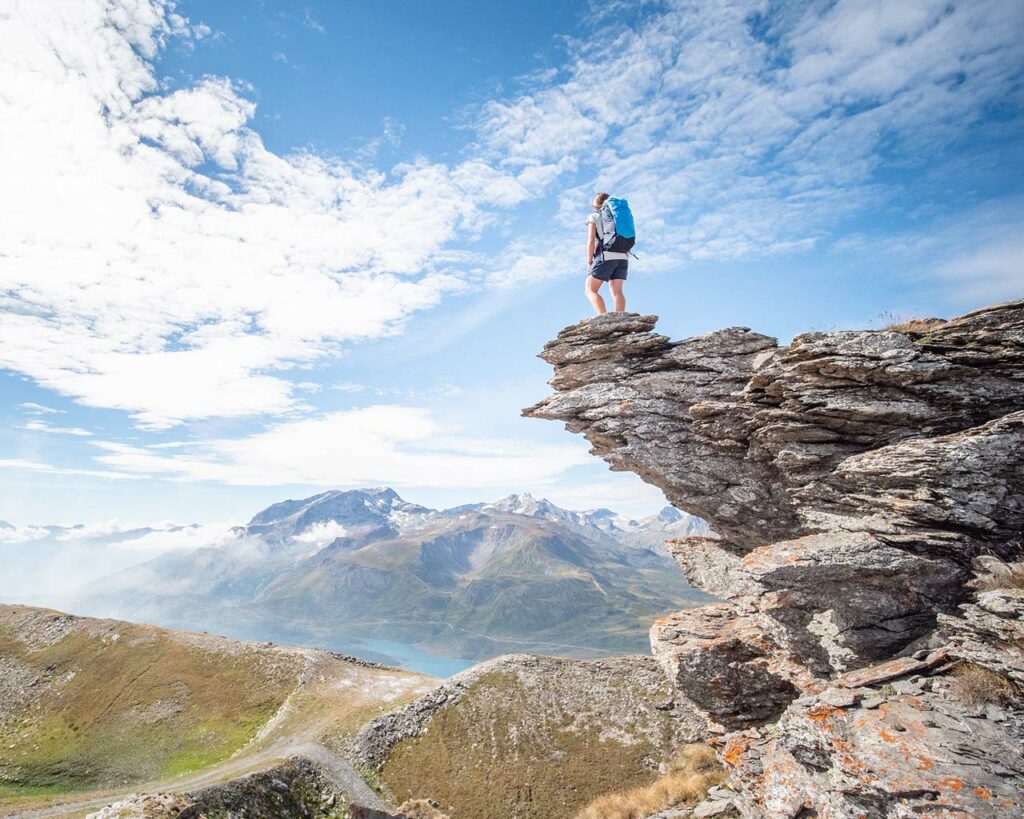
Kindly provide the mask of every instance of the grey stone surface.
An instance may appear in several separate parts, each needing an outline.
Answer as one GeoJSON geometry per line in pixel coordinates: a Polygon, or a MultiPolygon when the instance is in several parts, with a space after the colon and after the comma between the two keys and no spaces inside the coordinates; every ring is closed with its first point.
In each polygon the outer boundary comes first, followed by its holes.
{"type": "Polygon", "coordinates": [[[786,347],[742,327],[676,342],[654,333],[655,317],[621,314],[590,319],[565,329],[540,355],[555,367],[554,394],[523,412],[531,417],[563,420],[570,431],[584,434],[613,470],[629,470],[662,489],[674,505],[707,521],[720,538],[686,538],[668,547],[689,580],[723,602],[666,616],[651,628],[652,651],[681,694],[703,714],[738,792],[736,805],[746,817],[1016,816],[1024,814],[1021,693],[1024,688],[1024,573],[1000,562],[1021,560],[1024,525],[1024,302],[1013,302],[922,325],[922,329],[803,334],[786,347]],[[994,695],[968,685],[972,676],[1002,680],[994,695]]]}
{"type": "Polygon", "coordinates": [[[88,819],[203,819],[207,817],[245,817],[249,819],[279,819],[283,817],[303,817],[307,819],[345,819],[349,815],[341,801],[338,785],[313,761],[297,756],[275,767],[190,793],[178,794],[160,793],[131,797],[103,808],[89,815],[88,819]]]}
{"type": "Polygon", "coordinates": [[[735,810],[734,805],[731,799],[724,800],[708,800],[699,804],[693,809],[692,816],[696,819],[707,819],[710,817],[724,817],[731,814],[735,816],[735,810]]]}

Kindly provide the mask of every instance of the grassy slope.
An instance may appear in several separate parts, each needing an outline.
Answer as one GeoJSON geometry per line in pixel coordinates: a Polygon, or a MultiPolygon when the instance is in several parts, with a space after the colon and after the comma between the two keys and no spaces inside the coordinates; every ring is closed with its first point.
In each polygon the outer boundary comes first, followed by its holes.
{"type": "Polygon", "coordinates": [[[418,675],[351,664],[325,653],[243,643],[115,621],[74,618],[53,611],[0,605],[0,735],[0,810],[15,797],[43,797],[94,789],[114,789],[143,782],[151,783],[217,764],[244,747],[245,753],[231,764],[236,769],[249,756],[262,761],[277,742],[283,749],[283,738],[319,742],[328,734],[335,738],[352,735],[365,720],[423,690],[431,681],[418,675]]]}
{"type": "Polygon", "coordinates": [[[518,669],[514,662],[485,672],[457,702],[440,707],[423,734],[400,741],[391,751],[379,775],[398,800],[416,796],[433,798],[458,819],[488,819],[499,816],[515,819],[547,819],[570,816],[600,794],[654,781],[658,763],[668,758],[676,747],[696,736],[695,728],[662,707],[671,697],[670,687],[650,661],[637,657],[594,664],[545,658],[534,668],[518,669]]]}
{"type": "Polygon", "coordinates": [[[76,789],[169,776],[220,760],[244,744],[279,707],[293,688],[301,667],[301,660],[254,649],[234,654],[180,642],[164,630],[109,621],[88,621],[47,646],[19,639],[16,618],[6,618],[0,622],[0,653],[31,673],[37,681],[24,707],[4,716],[4,743],[0,750],[0,770],[8,785],[76,789]]]}

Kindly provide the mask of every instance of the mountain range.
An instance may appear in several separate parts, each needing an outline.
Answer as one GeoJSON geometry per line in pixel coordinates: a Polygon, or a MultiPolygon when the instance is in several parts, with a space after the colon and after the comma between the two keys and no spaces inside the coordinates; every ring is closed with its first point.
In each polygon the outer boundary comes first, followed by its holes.
{"type": "Polygon", "coordinates": [[[649,519],[631,520],[604,508],[578,513],[526,494],[439,511],[406,501],[390,488],[325,492],[302,500],[286,500],[268,507],[209,547],[166,554],[92,583],[75,602],[75,611],[183,628],[202,629],[241,638],[314,644],[392,660],[396,643],[452,657],[479,659],[515,650],[583,657],[647,649],[647,632],[653,618],[668,608],[705,603],[708,596],[686,585],[662,544],[668,538],[707,532],[706,523],[669,507],[649,519]]]}

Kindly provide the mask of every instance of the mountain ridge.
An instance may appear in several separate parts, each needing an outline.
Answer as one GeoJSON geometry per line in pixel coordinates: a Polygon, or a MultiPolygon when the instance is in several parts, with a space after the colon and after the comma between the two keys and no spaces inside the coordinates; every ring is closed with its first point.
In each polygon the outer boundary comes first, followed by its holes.
{"type": "Polygon", "coordinates": [[[484,503],[437,510],[407,501],[389,487],[352,490],[331,490],[301,499],[288,499],[266,507],[215,545],[190,552],[168,554],[104,579],[78,602],[83,611],[192,628],[213,624],[239,637],[258,637],[323,644],[358,653],[354,639],[384,639],[413,644],[440,654],[477,659],[523,649],[586,656],[645,649],[646,626],[663,605],[689,605],[705,598],[682,583],[663,541],[707,528],[700,520],[664,512],[637,521],[603,509],[576,512],[524,493],[484,503]]]}

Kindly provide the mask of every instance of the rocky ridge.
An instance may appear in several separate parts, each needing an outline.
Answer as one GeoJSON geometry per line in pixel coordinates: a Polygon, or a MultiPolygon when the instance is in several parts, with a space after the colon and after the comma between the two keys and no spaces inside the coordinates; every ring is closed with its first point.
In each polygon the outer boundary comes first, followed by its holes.
{"type": "Polygon", "coordinates": [[[690,582],[724,601],[667,616],[651,629],[652,649],[678,690],[704,714],[738,793],[738,807],[748,817],[1011,816],[1024,809],[1020,686],[1024,679],[1024,597],[1019,574],[1000,567],[1021,557],[1024,522],[1024,301],[979,310],[948,322],[932,321],[881,330],[801,334],[788,346],[745,328],[732,328],[676,343],[654,331],[656,317],[622,313],[587,320],[564,329],[540,356],[555,367],[553,395],[523,412],[530,417],[565,420],[568,430],[584,434],[613,470],[630,470],[663,490],[673,506],[705,519],[721,537],[685,537],[670,548],[690,582]],[[1002,694],[972,700],[970,680],[983,678],[1002,694]]]}
{"type": "Polygon", "coordinates": [[[648,781],[676,748],[696,740],[703,732],[702,722],[687,703],[677,703],[673,688],[653,658],[640,655],[581,660],[520,654],[494,658],[456,675],[412,703],[370,721],[355,740],[355,756],[398,801],[416,796],[428,796],[438,801],[442,811],[460,819],[546,819],[571,816],[599,794],[648,781]]]}

